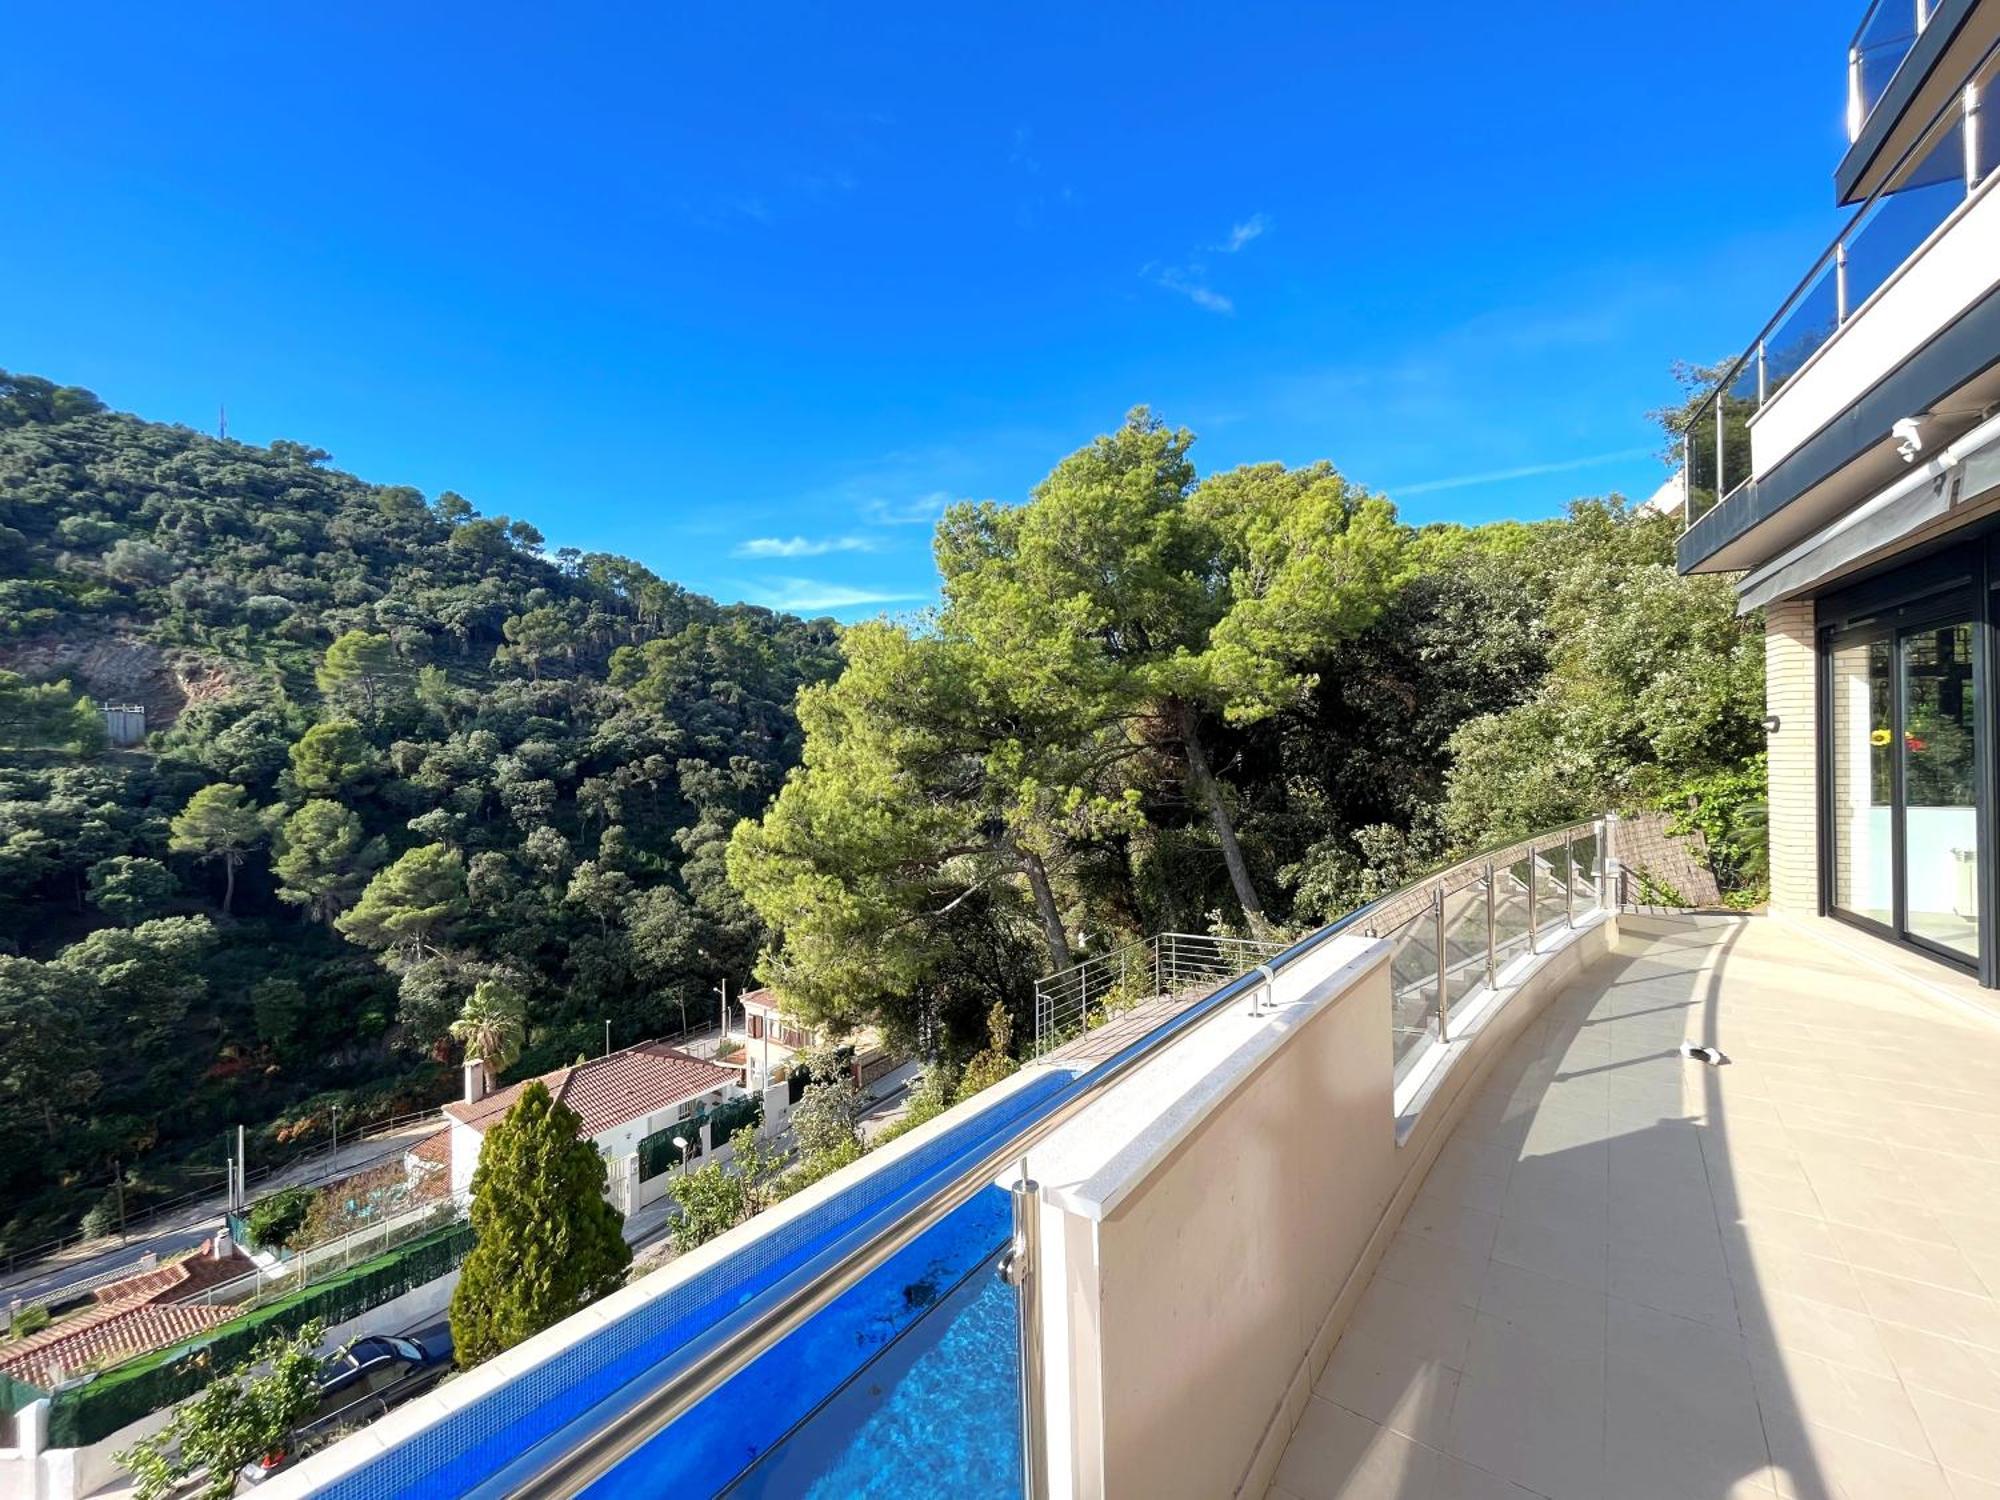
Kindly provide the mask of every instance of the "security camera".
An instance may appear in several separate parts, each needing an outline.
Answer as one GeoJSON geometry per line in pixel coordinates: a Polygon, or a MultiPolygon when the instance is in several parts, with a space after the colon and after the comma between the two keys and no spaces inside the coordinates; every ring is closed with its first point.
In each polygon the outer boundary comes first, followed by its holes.
{"type": "Polygon", "coordinates": [[[1891,435],[1897,440],[1899,457],[1906,463],[1914,462],[1923,445],[1919,421],[1916,417],[1907,417],[1894,422],[1891,435]]]}

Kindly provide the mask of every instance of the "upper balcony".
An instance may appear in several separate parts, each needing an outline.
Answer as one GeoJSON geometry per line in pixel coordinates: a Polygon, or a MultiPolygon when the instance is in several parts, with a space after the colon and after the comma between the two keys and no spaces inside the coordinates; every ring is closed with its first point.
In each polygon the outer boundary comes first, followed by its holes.
{"type": "Polygon", "coordinates": [[[2000,127],[1982,103],[2000,83],[2000,41],[1982,54],[1968,82],[1945,99],[1751,345],[1725,372],[1715,392],[1695,413],[1684,438],[1688,529],[1678,549],[1683,571],[1728,571],[1758,567],[1906,472],[1898,423],[1916,422],[1919,449],[1928,457],[1971,429],[2000,395],[2000,235],[2000,127]]]}
{"type": "Polygon", "coordinates": [[[1970,74],[1977,60],[2000,35],[2000,5],[1990,0],[1873,0],[1849,47],[1847,125],[1850,148],[1835,172],[1839,202],[1854,203],[1874,191],[1917,134],[1970,74]]]}
{"type": "Polygon", "coordinates": [[[2000,1188],[2000,1038],[1986,1016],[1939,1002],[1832,941],[1764,918],[1643,916],[1622,903],[1617,824],[1577,825],[1451,867],[1261,961],[1110,1049],[1073,1046],[267,1484],[271,1498],[593,1494],[1371,1498],[1962,1494],[2000,1480],[2000,1263],[1992,1255],[2000,1188]]]}

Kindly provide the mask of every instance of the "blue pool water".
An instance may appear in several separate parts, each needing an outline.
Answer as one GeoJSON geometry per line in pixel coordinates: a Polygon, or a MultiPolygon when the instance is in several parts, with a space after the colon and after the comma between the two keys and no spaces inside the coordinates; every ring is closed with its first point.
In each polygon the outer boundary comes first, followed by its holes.
{"type": "Polygon", "coordinates": [[[885,1351],[725,1492],[733,1500],[898,1500],[918,1496],[950,1500],[978,1500],[1023,1493],[1018,1399],[1020,1358],[1014,1291],[1000,1279],[996,1257],[979,1264],[954,1292],[885,1351]]]}
{"type": "MultiPolygon", "coordinates": [[[[667,1291],[613,1323],[585,1334],[548,1361],[475,1399],[324,1488],[326,1500],[371,1500],[506,1493],[514,1466],[584,1443],[606,1415],[674,1370],[679,1353],[701,1333],[744,1312],[787,1277],[803,1273],[871,1224],[894,1220],[1070,1084],[1072,1074],[1053,1070],[1032,1083],[667,1291]]],[[[716,1469],[678,1489],[656,1489],[650,1481],[604,1493],[706,1495],[727,1484],[913,1324],[1007,1236],[1006,1195],[995,1189],[931,1230],[737,1379],[757,1378],[764,1397],[733,1399],[734,1382],[674,1426],[680,1441],[639,1450],[716,1447],[716,1469]],[[698,1441],[688,1423],[698,1416],[710,1424],[698,1441]]]]}
{"type": "Polygon", "coordinates": [[[997,1493],[984,1475],[995,1467],[990,1454],[979,1453],[978,1477],[961,1471],[961,1440],[970,1429],[991,1428],[992,1395],[1005,1383],[998,1414],[1006,1431],[996,1439],[1002,1457],[1019,1449],[1014,1379],[1019,1367],[1010,1291],[991,1269],[1012,1228],[1009,1195],[992,1187],[924,1235],[611,1471],[584,1493],[593,1500],[640,1495],[854,1495],[988,1496],[997,1493]],[[989,1412],[964,1412],[955,1402],[978,1391],[989,1412]],[[989,1286],[1000,1293],[998,1320],[977,1294],[989,1286]],[[885,1463],[922,1454],[925,1468],[884,1469],[885,1463]],[[977,1373],[977,1383],[954,1391],[953,1381],[977,1373]]]}

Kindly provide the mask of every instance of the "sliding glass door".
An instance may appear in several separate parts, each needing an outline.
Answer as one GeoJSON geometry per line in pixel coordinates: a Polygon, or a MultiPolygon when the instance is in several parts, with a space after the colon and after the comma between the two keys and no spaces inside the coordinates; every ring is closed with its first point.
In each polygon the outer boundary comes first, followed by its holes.
{"type": "Polygon", "coordinates": [[[1965,621],[1900,632],[1897,638],[1901,731],[1901,795],[1898,813],[1904,872],[1904,935],[1975,961],[1978,957],[1979,887],[1976,784],[1978,719],[1974,670],[1974,625],[1965,621]]]}
{"type": "Polygon", "coordinates": [[[1912,943],[1970,964],[1978,962],[1982,876],[1978,849],[1981,712],[1976,659],[1981,632],[1974,620],[1946,618],[1868,632],[1863,638],[1837,640],[1828,651],[1826,760],[1830,903],[1837,911],[1912,943]]]}
{"type": "Polygon", "coordinates": [[[1841,646],[1832,652],[1829,776],[1831,784],[1832,906],[1857,917],[1889,927],[1894,921],[1894,870],[1892,814],[1894,776],[1891,641],[1884,639],[1841,646]]]}

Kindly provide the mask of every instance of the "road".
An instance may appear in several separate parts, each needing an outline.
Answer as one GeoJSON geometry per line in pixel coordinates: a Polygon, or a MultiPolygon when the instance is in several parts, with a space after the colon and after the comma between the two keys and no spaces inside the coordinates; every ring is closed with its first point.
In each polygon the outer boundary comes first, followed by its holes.
{"type": "MultiPolygon", "coordinates": [[[[23,1306],[56,1299],[67,1289],[119,1270],[138,1270],[140,1258],[148,1253],[163,1258],[195,1247],[222,1228],[226,1197],[221,1192],[129,1237],[76,1248],[62,1257],[19,1268],[0,1281],[0,1308],[19,1298],[23,1306]]],[[[280,1187],[321,1181],[393,1154],[442,1126],[441,1120],[426,1120],[389,1134],[361,1138],[333,1153],[314,1157],[252,1186],[257,1197],[280,1187]]]]}

